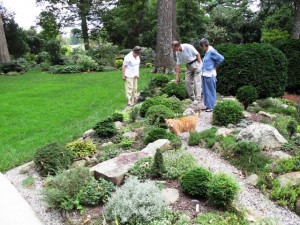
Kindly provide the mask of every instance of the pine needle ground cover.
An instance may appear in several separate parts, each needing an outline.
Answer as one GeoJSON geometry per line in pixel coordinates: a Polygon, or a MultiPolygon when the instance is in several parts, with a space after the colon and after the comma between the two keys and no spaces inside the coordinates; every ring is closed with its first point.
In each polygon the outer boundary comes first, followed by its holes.
{"type": "MultiPolygon", "coordinates": [[[[121,71],[104,72],[100,73],[77,74],[57,75],[49,74],[38,71],[30,71],[23,75],[17,76],[0,76],[0,173],[32,159],[36,149],[52,142],[65,143],[71,141],[81,136],[83,132],[92,127],[103,118],[110,115],[116,110],[120,110],[124,108],[126,104],[124,82],[121,78],[121,71]]],[[[139,89],[143,88],[149,81],[153,75],[149,74],[149,69],[142,69],[139,81],[139,89]]]]}

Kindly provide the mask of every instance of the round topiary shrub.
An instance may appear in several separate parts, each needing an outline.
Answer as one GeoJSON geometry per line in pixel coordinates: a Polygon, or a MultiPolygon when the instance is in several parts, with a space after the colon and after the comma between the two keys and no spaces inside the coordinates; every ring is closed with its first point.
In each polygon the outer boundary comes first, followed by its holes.
{"type": "Polygon", "coordinates": [[[152,79],[151,80],[149,84],[149,86],[154,87],[164,87],[168,84],[169,80],[170,80],[168,76],[164,75],[158,75],[156,76],[152,79]]]}
{"type": "Polygon", "coordinates": [[[91,141],[87,141],[83,140],[83,141],[78,140],[67,144],[66,145],[67,150],[69,150],[73,152],[75,156],[75,158],[82,158],[87,156],[91,156],[96,153],[96,145],[91,141]]]}
{"type": "Polygon", "coordinates": [[[174,117],[175,115],[173,111],[167,107],[163,105],[156,105],[152,106],[147,110],[146,117],[151,125],[159,125],[157,126],[162,127],[166,128],[165,119],[175,118],[174,117]]]}
{"type": "Polygon", "coordinates": [[[162,91],[162,93],[167,94],[169,97],[174,96],[181,100],[186,99],[188,97],[185,86],[183,82],[181,82],[178,84],[172,82],[168,84],[167,84],[165,88],[162,91]]]}
{"type": "Polygon", "coordinates": [[[112,137],[113,136],[117,134],[117,130],[113,121],[112,118],[106,118],[96,124],[93,128],[95,131],[96,135],[97,135],[102,138],[112,137]]]}
{"type": "Polygon", "coordinates": [[[251,86],[242,86],[244,87],[240,87],[237,91],[236,98],[243,104],[245,111],[247,108],[247,107],[255,101],[257,100],[258,96],[256,88],[251,86]]]}
{"type": "Polygon", "coordinates": [[[202,197],[206,196],[207,192],[208,183],[212,176],[211,172],[204,168],[200,167],[191,170],[185,173],[180,180],[180,184],[184,192],[193,197],[202,197]]]}
{"type": "Polygon", "coordinates": [[[233,100],[225,100],[223,101],[218,101],[214,109],[213,114],[213,123],[217,125],[224,126],[226,126],[231,123],[232,124],[237,124],[243,117],[243,110],[239,103],[233,100]]]}
{"type": "Polygon", "coordinates": [[[249,85],[255,87],[258,92],[259,98],[274,97],[278,97],[283,95],[287,82],[287,60],[283,53],[278,49],[267,44],[263,44],[252,43],[252,44],[237,45],[231,44],[217,46],[218,51],[225,57],[225,60],[218,70],[218,82],[217,91],[224,95],[234,95],[235,97],[238,88],[245,85],[249,85]]]}
{"type": "Polygon", "coordinates": [[[38,171],[42,176],[53,175],[57,174],[60,171],[68,168],[68,167],[72,162],[74,158],[74,153],[71,151],[67,151],[64,147],[60,146],[56,143],[52,143],[38,149],[37,150],[34,157],[34,161],[37,167],[38,171]]]}
{"type": "Polygon", "coordinates": [[[182,113],[183,111],[183,107],[180,101],[177,100],[173,98],[167,98],[163,96],[159,96],[148,99],[146,99],[143,103],[140,110],[140,115],[143,117],[145,117],[147,111],[151,106],[156,105],[162,105],[166,106],[172,110],[176,113],[182,113]]]}
{"type": "Polygon", "coordinates": [[[285,40],[277,42],[273,45],[282,51],[286,57],[288,61],[288,81],[286,89],[287,90],[291,92],[296,92],[300,93],[300,53],[299,55],[300,49],[300,40],[294,39],[285,39],[285,40]]]}
{"type": "Polygon", "coordinates": [[[229,206],[237,195],[239,188],[239,186],[237,182],[231,177],[223,173],[219,173],[219,174],[214,175],[210,180],[208,184],[208,189],[207,193],[208,201],[213,205],[219,207],[224,207],[229,206]]]}

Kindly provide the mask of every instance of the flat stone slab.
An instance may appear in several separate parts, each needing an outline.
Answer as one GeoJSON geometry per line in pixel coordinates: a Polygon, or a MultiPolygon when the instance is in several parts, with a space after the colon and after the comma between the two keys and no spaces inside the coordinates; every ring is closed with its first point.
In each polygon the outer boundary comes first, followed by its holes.
{"type": "Polygon", "coordinates": [[[292,172],[285,174],[279,176],[278,179],[280,183],[281,187],[286,185],[290,185],[295,186],[300,184],[300,172],[298,171],[296,172],[292,172]]]}
{"type": "Polygon", "coordinates": [[[138,152],[124,153],[114,158],[98,164],[90,169],[90,170],[94,175],[96,179],[104,178],[112,182],[117,185],[121,185],[123,182],[126,174],[130,168],[134,166],[135,162],[145,157],[149,156],[153,157],[157,149],[161,147],[162,151],[163,151],[170,146],[170,141],[166,139],[161,139],[149,144],[142,150],[138,152]]]}
{"type": "Polygon", "coordinates": [[[0,173],[0,224],[7,225],[44,225],[38,218],[31,207],[12,184],[10,183],[2,173],[0,173]]]}

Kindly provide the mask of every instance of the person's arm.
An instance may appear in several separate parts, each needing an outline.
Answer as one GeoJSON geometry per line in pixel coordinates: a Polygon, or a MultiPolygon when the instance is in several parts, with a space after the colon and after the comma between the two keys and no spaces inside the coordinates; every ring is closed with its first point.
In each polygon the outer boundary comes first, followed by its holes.
{"type": "Polygon", "coordinates": [[[125,80],[126,80],[126,75],[125,77],[126,69],[126,65],[123,64],[122,69],[122,79],[125,80]]]}
{"type": "Polygon", "coordinates": [[[180,80],[179,76],[181,67],[180,65],[176,65],[176,80],[175,78],[176,82],[177,84],[180,80]]]}
{"type": "Polygon", "coordinates": [[[215,68],[216,68],[224,61],[224,57],[216,51],[212,51],[211,54],[212,59],[215,61],[215,68]]]}
{"type": "Polygon", "coordinates": [[[201,62],[201,57],[199,52],[196,56],[197,58],[197,60],[200,64],[201,62]]]}

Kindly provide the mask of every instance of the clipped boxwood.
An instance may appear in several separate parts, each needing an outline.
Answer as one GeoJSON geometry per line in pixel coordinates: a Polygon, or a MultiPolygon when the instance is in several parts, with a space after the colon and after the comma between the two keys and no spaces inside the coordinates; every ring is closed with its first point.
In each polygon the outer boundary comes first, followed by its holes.
{"type": "Polygon", "coordinates": [[[56,143],[51,143],[39,149],[38,148],[34,156],[34,161],[37,166],[38,170],[38,171],[42,176],[53,175],[57,174],[60,171],[68,168],[68,167],[72,162],[74,158],[74,153],[71,151],[66,150],[63,146],[61,146],[56,143]]]}
{"type": "Polygon", "coordinates": [[[175,118],[174,117],[175,115],[173,111],[166,106],[162,105],[156,105],[152,106],[147,110],[146,117],[151,125],[157,125],[161,127],[166,127],[165,123],[165,119],[175,118]]]}
{"type": "Polygon", "coordinates": [[[207,189],[208,183],[212,176],[211,172],[206,169],[202,167],[198,167],[198,168],[193,169],[185,173],[180,180],[180,184],[184,192],[193,197],[205,197],[207,193],[207,189]]]}
{"type": "Polygon", "coordinates": [[[288,81],[286,89],[287,90],[291,92],[296,92],[300,93],[300,53],[299,55],[300,49],[300,40],[294,39],[285,39],[274,44],[274,46],[281,50],[284,54],[286,57],[288,61],[288,81]]]}
{"type": "Polygon", "coordinates": [[[111,117],[104,119],[96,124],[93,128],[95,131],[95,132],[99,137],[104,138],[111,137],[117,134],[117,130],[115,125],[111,117]]]}
{"type": "Polygon", "coordinates": [[[236,95],[237,89],[242,86],[251,85],[257,89],[260,98],[283,96],[287,81],[287,60],[283,53],[278,49],[267,44],[261,44],[253,43],[251,44],[237,45],[231,44],[221,45],[217,47],[218,51],[225,57],[225,60],[218,70],[218,80],[217,91],[224,95],[236,95]]]}
{"type": "Polygon", "coordinates": [[[228,207],[233,201],[237,195],[238,194],[239,186],[237,182],[231,177],[228,175],[223,173],[219,173],[219,174],[214,175],[210,180],[208,184],[208,193],[207,191],[208,201],[213,205],[219,207],[228,207]]]}
{"type": "Polygon", "coordinates": [[[167,98],[163,96],[156,96],[158,97],[151,98],[144,101],[141,107],[140,112],[141,116],[144,117],[145,117],[147,111],[151,106],[156,105],[164,105],[171,109],[176,113],[181,113],[183,112],[183,108],[181,102],[175,99],[171,98],[167,98]]]}
{"type": "Polygon", "coordinates": [[[168,84],[167,84],[165,88],[162,91],[162,93],[167,94],[169,97],[174,96],[181,100],[188,98],[188,97],[184,83],[185,82],[179,82],[181,83],[177,84],[173,82],[172,82],[168,84]]]}
{"type": "Polygon", "coordinates": [[[213,112],[213,123],[217,125],[223,126],[227,126],[229,124],[237,124],[243,117],[243,110],[239,103],[233,100],[224,100],[222,101],[218,101],[213,112]]]}
{"type": "Polygon", "coordinates": [[[243,104],[245,111],[247,108],[247,107],[255,101],[257,100],[258,96],[256,88],[251,86],[241,86],[237,91],[236,98],[243,104]]]}

